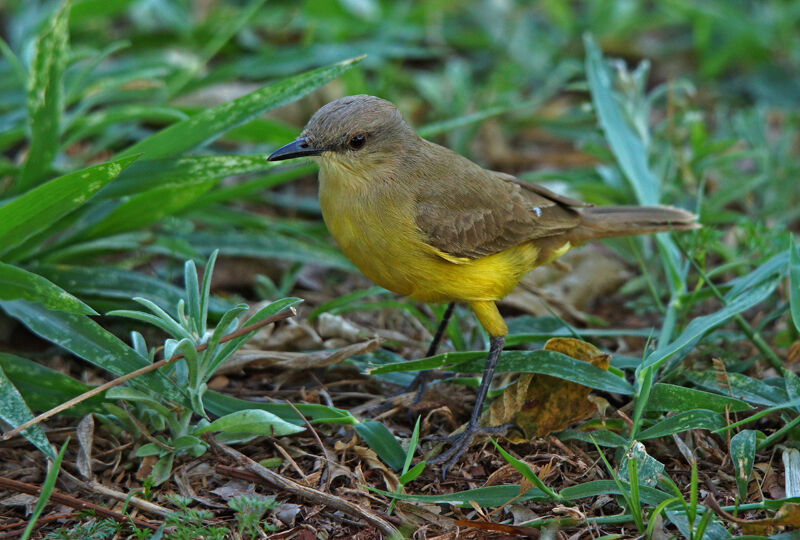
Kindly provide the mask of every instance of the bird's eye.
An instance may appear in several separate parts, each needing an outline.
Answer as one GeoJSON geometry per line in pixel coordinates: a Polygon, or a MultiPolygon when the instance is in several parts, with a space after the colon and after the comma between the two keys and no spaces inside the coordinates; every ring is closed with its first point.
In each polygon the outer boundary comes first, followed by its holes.
{"type": "Polygon", "coordinates": [[[360,135],[353,136],[348,143],[350,148],[354,150],[358,150],[362,148],[366,141],[366,135],[362,134],[358,134],[360,135]]]}

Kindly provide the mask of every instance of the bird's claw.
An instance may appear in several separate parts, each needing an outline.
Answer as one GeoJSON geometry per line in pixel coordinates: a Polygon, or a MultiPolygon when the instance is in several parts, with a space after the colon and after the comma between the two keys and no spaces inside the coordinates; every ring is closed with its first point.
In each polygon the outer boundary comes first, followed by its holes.
{"type": "Polygon", "coordinates": [[[431,437],[424,439],[429,441],[433,440],[452,441],[451,447],[435,458],[427,460],[427,464],[435,464],[442,463],[441,472],[442,480],[446,477],[447,472],[458,460],[469,447],[476,436],[483,435],[495,435],[505,433],[509,428],[517,427],[513,424],[507,424],[499,426],[483,427],[473,424],[468,424],[464,431],[447,437],[431,437]]]}

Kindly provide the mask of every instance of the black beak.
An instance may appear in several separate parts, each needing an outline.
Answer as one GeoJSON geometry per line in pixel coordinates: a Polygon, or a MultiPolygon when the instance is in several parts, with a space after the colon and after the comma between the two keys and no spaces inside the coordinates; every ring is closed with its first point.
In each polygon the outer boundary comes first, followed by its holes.
{"type": "Polygon", "coordinates": [[[304,137],[301,137],[296,140],[275,150],[267,159],[269,161],[277,161],[307,156],[312,156],[321,154],[323,150],[311,146],[304,137]]]}

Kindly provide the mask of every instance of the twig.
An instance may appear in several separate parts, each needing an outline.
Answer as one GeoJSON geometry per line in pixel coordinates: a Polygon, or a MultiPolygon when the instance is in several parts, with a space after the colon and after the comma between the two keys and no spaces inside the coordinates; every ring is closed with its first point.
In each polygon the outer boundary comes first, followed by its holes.
{"type": "MultiPolygon", "coordinates": [[[[83,401],[141,375],[171,364],[184,357],[183,352],[172,357],[156,362],[117,378],[102,385],[98,386],[47,411],[11,430],[3,434],[0,441],[4,441],[18,435],[24,430],[74,406],[83,401]]],[[[295,315],[296,311],[292,306],[272,316],[241,328],[223,337],[219,343],[223,343],[239,337],[267,325],[295,315]]],[[[209,347],[207,342],[195,348],[198,353],[209,347]]]]}
{"type": "Polygon", "coordinates": [[[77,484],[86,491],[95,493],[125,502],[138,509],[165,518],[174,512],[169,509],[138,497],[130,493],[125,493],[104,485],[94,479],[85,481],[73,475],[66,470],[62,470],[61,473],[77,484]]]}
{"type": "MultiPolygon", "coordinates": [[[[80,513],[78,512],[68,512],[70,513],[55,514],[43,517],[37,518],[37,526],[47,522],[59,520],[64,520],[77,517],[80,513]]],[[[22,532],[27,527],[28,521],[19,521],[14,523],[0,524],[0,531],[6,531],[12,529],[20,529],[22,532]]],[[[17,538],[17,536],[8,536],[11,538],[17,538]]],[[[0,535],[0,539],[5,536],[0,535]]]]}
{"type": "Polygon", "coordinates": [[[312,425],[304,415],[296,408],[294,404],[287,400],[285,401],[305,423],[308,430],[312,433],[322,452],[322,456],[325,468],[325,474],[320,476],[320,489],[325,485],[325,476],[330,477],[330,465],[328,457],[328,453],[318,434],[312,425]]]}
{"type": "MultiPolygon", "coordinates": [[[[262,479],[287,491],[300,498],[311,501],[317,504],[322,504],[367,522],[383,531],[389,538],[401,538],[400,534],[389,522],[359,506],[346,500],[310,487],[304,486],[290,479],[284,477],[264,467],[238,451],[217,441],[211,436],[207,436],[208,440],[215,449],[231,457],[242,467],[247,471],[256,475],[262,479]]],[[[237,470],[230,467],[217,466],[222,471],[230,472],[237,470]]]]}
{"type": "MultiPolygon", "coordinates": [[[[103,517],[110,518],[120,523],[127,524],[132,523],[140,528],[146,528],[152,530],[156,530],[157,526],[145,521],[133,518],[106,508],[74,497],[54,491],[50,494],[50,501],[65,505],[78,510],[92,510],[98,515],[103,517]]],[[[0,488],[6,489],[34,496],[38,496],[41,492],[41,488],[35,485],[10,479],[4,477],[0,477],[0,488]]]]}

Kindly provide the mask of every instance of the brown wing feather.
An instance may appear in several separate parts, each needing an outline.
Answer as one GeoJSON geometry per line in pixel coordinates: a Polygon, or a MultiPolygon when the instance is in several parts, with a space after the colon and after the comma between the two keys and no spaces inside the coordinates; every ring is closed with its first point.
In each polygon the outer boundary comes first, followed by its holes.
{"type": "Polygon", "coordinates": [[[577,227],[581,217],[570,206],[586,206],[581,202],[559,196],[540,186],[523,182],[509,175],[485,170],[463,158],[450,171],[439,171],[450,176],[433,184],[427,183],[427,191],[417,194],[416,222],[429,244],[450,255],[472,259],[488,256],[533,239],[558,235],[577,227]]]}

